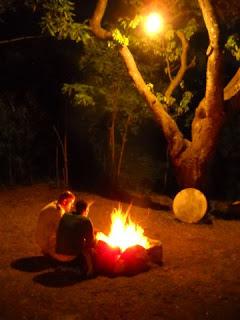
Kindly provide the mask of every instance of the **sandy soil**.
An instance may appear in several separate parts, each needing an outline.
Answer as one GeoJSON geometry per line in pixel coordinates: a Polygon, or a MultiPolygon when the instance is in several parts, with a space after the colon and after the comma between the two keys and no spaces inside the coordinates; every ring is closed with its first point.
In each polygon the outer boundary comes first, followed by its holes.
{"type": "MultiPolygon", "coordinates": [[[[133,219],[144,227],[146,236],[162,240],[164,253],[164,263],[162,267],[153,267],[147,272],[130,277],[109,278],[104,276],[99,276],[93,279],[81,281],[72,275],[60,275],[46,259],[40,256],[38,248],[34,242],[34,232],[39,211],[44,205],[58,196],[61,190],[53,189],[45,185],[0,190],[0,243],[0,283],[1,287],[0,306],[0,319],[38,320],[121,319],[127,320],[144,319],[239,319],[240,313],[240,221],[227,221],[214,219],[212,224],[199,224],[193,225],[180,223],[174,219],[171,211],[160,211],[133,206],[131,211],[133,219]]],[[[113,208],[117,206],[117,202],[96,195],[77,193],[88,200],[95,200],[90,215],[96,227],[107,232],[110,224],[110,214],[113,208]]],[[[128,206],[124,203],[123,208],[128,206]]]]}

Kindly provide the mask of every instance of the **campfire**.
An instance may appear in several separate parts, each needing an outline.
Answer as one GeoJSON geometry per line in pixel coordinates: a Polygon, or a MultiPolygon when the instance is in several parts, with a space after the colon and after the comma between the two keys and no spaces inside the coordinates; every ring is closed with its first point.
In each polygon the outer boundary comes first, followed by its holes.
{"type": "Polygon", "coordinates": [[[118,209],[114,209],[111,215],[111,226],[109,236],[99,231],[96,235],[97,243],[96,247],[95,264],[96,269],[101,273],[105,273],[114,275],[125,274],[135,274],[149,269],[151,264],[151,263],[162,264],[162,246],[160,241],[150,239],[144,235],[144,229],[139,225],[133,222],[129,216],[130,206],[126,212],[122,212],[122,207],[119,205],[118,209]]]}
{"type": "Polygon", "coordinates": [[[144,234],[144,231],[142,227],[132,222],[129,216],[129,209],[125,214],[122,209],[120,205],[118,209],[115,208],[111,216],[111,229],[109,234],[107,237],[104,233],[100,232],[97,235],[97,240],[102,240],[108,244],[112,247],[119,247],[123,253],[127,248],[135,245],[139,245],[147,249],[150,247],[150,243],[148,239],[144,234]]]}

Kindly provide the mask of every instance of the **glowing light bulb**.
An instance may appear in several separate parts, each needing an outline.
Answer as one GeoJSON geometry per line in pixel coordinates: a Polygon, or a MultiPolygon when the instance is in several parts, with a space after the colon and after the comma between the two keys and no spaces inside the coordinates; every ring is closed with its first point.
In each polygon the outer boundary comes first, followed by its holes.
{"type": "Polygon", "coordinates": [[[145,22],[145,31],[150,34],[155,34],[159,32],[163,29],[163,19],[160,14],[154,12],[147,16],[145,22]]]}

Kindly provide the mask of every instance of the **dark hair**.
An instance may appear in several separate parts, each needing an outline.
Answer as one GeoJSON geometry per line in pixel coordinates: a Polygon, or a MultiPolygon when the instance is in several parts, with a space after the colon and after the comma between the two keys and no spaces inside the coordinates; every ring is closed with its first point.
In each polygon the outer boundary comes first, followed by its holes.
{"type": "Polygon", "coordinates": [[[76,209],[76,213],[78,214],[82,214],[87,208],[88,207],[88,203],[86,201],[82,200],[78,200],[75,205],[76,209]]]}
{"type": "Polygon", "coordinates": [[[70,191],[66,191],[61,194],[60,195],[58,199],[58,203],[63,204],[64,204],[64,202],[71,200],[75,200],[75,195],[70,191]]]}

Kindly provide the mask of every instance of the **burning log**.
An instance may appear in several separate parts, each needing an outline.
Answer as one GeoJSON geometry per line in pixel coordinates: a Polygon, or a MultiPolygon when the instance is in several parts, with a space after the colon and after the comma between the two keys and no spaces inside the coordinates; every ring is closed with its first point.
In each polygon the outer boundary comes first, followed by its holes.
{"type": "Polygon", "coordinates": [[[147,252],[149,256],[151,262],[158,265],[162,265],[163,263],[163,251],[161,242],[158,242],[158,244],[151,247],[147,249],[147,252]]]}
{"type": "Polygon", "coordinates": [[[162,264],[162,244],[157,240],[150,239],[145,236],[143,228],[133,222],[128,215],[128,211],[124,214],[120,207],[114,210],[111,217],[112,223],[110,232],[108,236],[101,232],[97,232],[96,237],[97,241],[95,251],[95,262],[94,260],[95,272],[108,275],[133,275],[141,272],[146,271],[150,268],[151,262],[160,265],[162,264]]]}
{"type": "Polygon", "coordinates": [[[116,265],[114,270],[115,274],[128,275],[133,275],[149,270],[150,266],[150,260],[146,249],[143,247],[139,245],[135,245],[126,249],[121,255],[116,265]]]}
{"type": "Polygon", "coordinates": [[[162,259],[163,253],[161,244],[158,240],[158,245],[155,245],[147,249],[139,245],[132,246],[128,248],[122,252],[119,247],[112,247],[104,241],[99,240],[96,245],[95,250],[94,263],[95,273],[113,276],[124,275],[133,275],[149,270],[151,263],[162,265],[162,259]]]}
{"type": "Polygon", "coordinates": [[[94,262],[94,266],[95,270],[97,273],[110,275],[114,274],[115,267],[121,253],[121,251],[119,247],[113,247],[111,246],[107,243],[101,240],[99,240],[96,245],[95,249],[94,262]]]}

